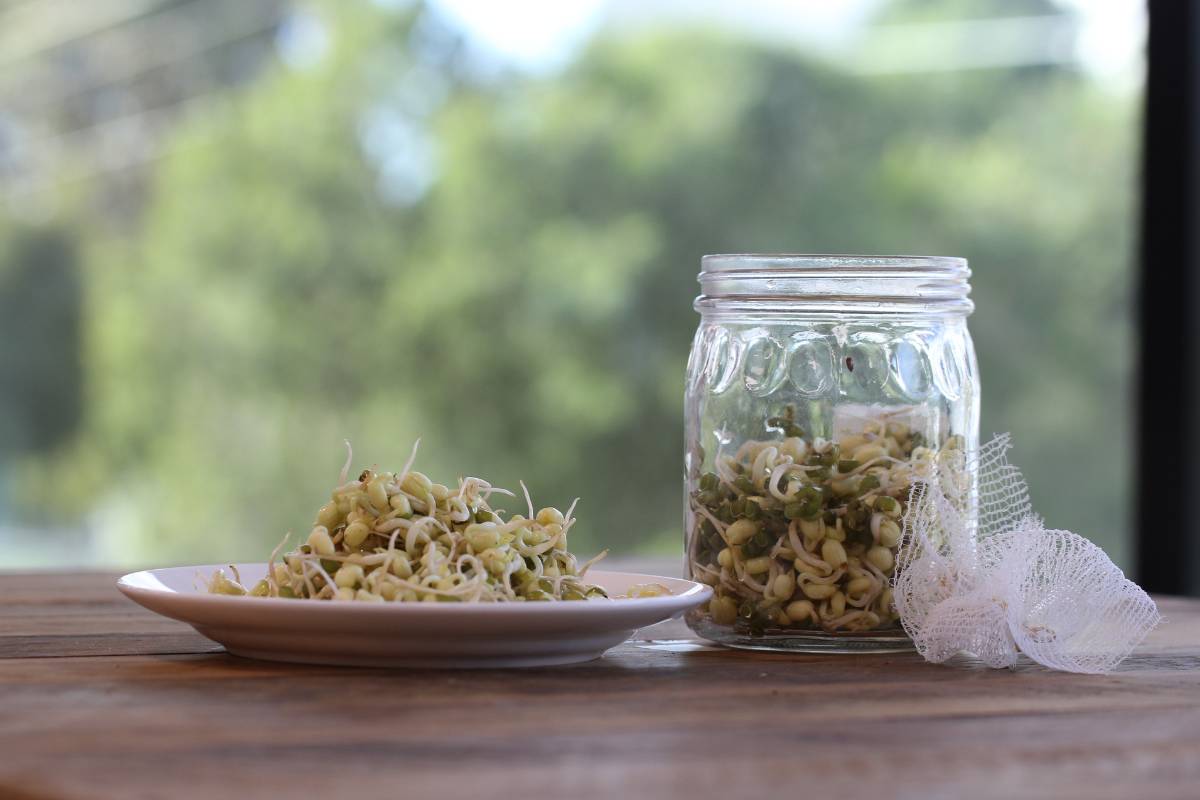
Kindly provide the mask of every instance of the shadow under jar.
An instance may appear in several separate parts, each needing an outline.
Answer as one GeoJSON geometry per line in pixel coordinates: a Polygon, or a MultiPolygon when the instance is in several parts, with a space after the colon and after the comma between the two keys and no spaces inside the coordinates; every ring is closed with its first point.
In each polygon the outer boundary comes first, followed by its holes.
{"type": "Polygon", "coordinates": [[[699,278],[703,291],[694,304],[702,319],[690,353],[685,404],[685,542],[687,576],[715,588],[711,604],[688,613],[687,622],[698,635],[732,647],[795,651],[889,651],[910,647],[893,605],[892,582],[912,483],[953,451],[972,451],[978,446],[979,386],[975,353],[965,320],[972,310],[966,260],[940,257],[736,254],[704,256],[699,278]]]}

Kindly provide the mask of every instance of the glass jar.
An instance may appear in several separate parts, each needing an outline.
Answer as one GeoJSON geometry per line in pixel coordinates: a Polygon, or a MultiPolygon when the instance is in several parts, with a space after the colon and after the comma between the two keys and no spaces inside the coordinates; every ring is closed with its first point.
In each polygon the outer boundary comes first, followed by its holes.
{"type": "Polygon", "coordinates": [[[685,406],[685,543],[687,576],[715,587],[712,603],[688,613],[688,625],[701,636],[733,647],[801,651],[901,650],[910,646],[893,607],[891,587],[911,482],[950,450],[977,448],[980,392],[975,353],[965,320],[972,310],[966,260],[941,256],[705,255],[699,278],[703,291],[694,304],[701,317],[689,360],[685,406]]]}

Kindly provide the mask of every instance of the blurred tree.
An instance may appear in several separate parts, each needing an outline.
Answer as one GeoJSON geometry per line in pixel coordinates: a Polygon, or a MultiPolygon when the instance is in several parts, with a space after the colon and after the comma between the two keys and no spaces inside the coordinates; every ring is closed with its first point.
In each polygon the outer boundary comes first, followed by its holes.
{"type": "Polygon", "coordinates": [[[82,287],[76,243],[70,233],[57,228],[9,225],[0,230],[0,377],[0,459],[7,460],[25,454],[46,452],[68,441],[75,433],[81,417],[82,395],[81,331],[82,287]]]}
{"type": "Polygon", "coordinates": [[[943,23],[948,21],[987,18],[1026,17],[1062,13],[1056,5],[1048,0],[893,0],[880,6],[874,22],[886,24],[901,23],[943,23]]]}
{"type": "Polygon", "coordinates": [[[104,494],[78,500],[105,509],[117,559],[259,558],[286,529],[303,530],[337,472],[343,435],[357,443],[356,464],[399,465],[415,437],[424,436],[422,464],[446,483],[464,469],[511,486],[523,477],[541,503],[563,504],[582,494],[578,549],[678,547],[682,372],[696,319],[690,305],[701,254],[732,251],[915,252],[967,255],[976,267],[977,335],[985,384],[984,428],[1013,429],[1039,505],[1052,524],[1074,527],[1113,548],[1118,557],[1127,472],[1125,263],[1128,253],[1131,111],[1068,70],[1044,69],[1010,81],[985,73],[869,79],[844,75],[791,54],[704,34],[647,35],[598,41],[567,73],[543,79],[468,81],[436,62],[454,48],[424,13],[333,3],[320,6],[331,44],[323,60],[302,70],[272,72],[226,110],[190,124],[160,171],[150,215],[131,252],[117,247],[97,280],[92,324],[95,407],[72,462],[104,494]]]}
{"type": "Polygon", "coordinates": [[[0,11],[0,196],[18,217],[43,215],[57,211],[65,195],[73,195],[80,181],[87,181],[87,192],[70,200],[75,218],[110,224],[136,223],[145,204],[143,187],[164,139],[177,119],[223,91],[252,82],[265,63],[274,63],[276,37],[287,39],[279,24],[292,4],[289,0],[204,0],[140,0],[136,2],[107,1],[65,7],[53,2],[25,3],[0,11]]]}

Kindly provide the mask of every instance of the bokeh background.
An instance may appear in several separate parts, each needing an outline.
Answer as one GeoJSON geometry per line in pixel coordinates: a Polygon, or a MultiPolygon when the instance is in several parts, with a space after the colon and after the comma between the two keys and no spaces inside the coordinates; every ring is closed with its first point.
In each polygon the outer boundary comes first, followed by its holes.
{"type": "Polygon", "coordinates": [[[465,471],[508,486],[523,478],[543,505],[582,498],[573,549],[647,556],[679,551],[682,387],[701,254],[734,251],[911,253],[967,256],[974,270],[974,332],[984,384],[983,435],[1008,429],[1047,523],[1084,533],[1129,567],[1133,247],[1145,22],[1140,3],[1128,0],[551,0],[388,2],[377,0],[0,0],[0,568],[139,565],[262,558],[287,530],[304,531],[337,475],[350,438],[358,465],[398,466],[421,436],[419,466],[448,484],[465,471]]]}

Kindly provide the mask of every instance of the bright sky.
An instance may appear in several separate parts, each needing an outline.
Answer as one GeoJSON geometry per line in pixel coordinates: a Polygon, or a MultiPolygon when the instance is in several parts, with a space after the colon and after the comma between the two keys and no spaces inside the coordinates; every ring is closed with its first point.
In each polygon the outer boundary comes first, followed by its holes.
{"type": "MultiPolygon", "coordinates": [[[[800,46],[828,48],[852,36],[878,0],[743,0],[736,4],[712,0],[466,0],[432,0],[453,20],[480,46],[503,59],[529,70],[552,69],[562,63],[600,25],[633,25],[673,21],[708,21],[769,35],[773,39],[790,38],[800,46]]],[[[1083,28],[1075,56],[1090,71],[1103,78],[1119,78],[1137,72],[1144,43],[1145,19],[1142,0],[1058,0],[1059,4],[1082,14],[1083,28]]]]}
{"type": "Polygon", "coordinates": [[[433,0],[433,5],[440,9],[477,43],[506,59],[528,68],[557,64],[569,57],[572,52],[594,29],[604,0],[433,0]]]}

